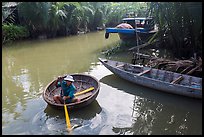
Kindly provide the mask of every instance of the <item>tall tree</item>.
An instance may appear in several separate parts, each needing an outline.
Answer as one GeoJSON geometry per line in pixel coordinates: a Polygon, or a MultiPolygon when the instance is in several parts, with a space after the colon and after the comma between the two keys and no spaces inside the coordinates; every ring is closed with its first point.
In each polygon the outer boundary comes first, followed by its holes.
{"type": "Polygon", "coordinates": [[[47,28],[47,24],[49,20],[49,16],[48,12],[51,6],[51,3],[49,2],[23,2],[19,4],[17,8],[18,8],[18,10],[19,20],[21,24],[27,26],[29,29],[31,36],[35,37],[39,35],[44,33],[45,32],[47,28]]]}
{"type": "Polygon", "coordinates": [[[160,36],[158,35],[160,40],[162,40],[164,45],[166,45],[170,48],[172,48],[174,52],[177,57],[184,57],[188,58],[192,56],[196,52],[200,51],[201,48],[202,50],[202,39],[200,39],[202,35],[202,23],[201,19],[202,15],[202,7],[201,2],[152,2],[148,5],[150,9],[150,15],[155,17],[156,23],[158,23],[160,36]]]}
{"type": "Polygon", "coordinates": [[[64,23],[66,19],[67,18],[66,13],[64,10],[65,3],[63,2],[53,2],[51,6],[48,13],[49,13],[49,19],[48,23],[49,22],[47,26],[48,26],[48,32],[52,32],[47,34],[51,36],[51,37],[55,37],[57,35],[57,31],[59,30],[62,25],[63,27],[65,23],[64,23]]]}

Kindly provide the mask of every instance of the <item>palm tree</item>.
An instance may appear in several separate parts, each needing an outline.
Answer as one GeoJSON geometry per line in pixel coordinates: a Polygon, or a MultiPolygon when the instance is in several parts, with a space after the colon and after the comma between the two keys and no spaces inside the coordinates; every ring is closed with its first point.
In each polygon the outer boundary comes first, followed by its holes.
{"type": "Polygon", "coordinates": [[[103,13],[101,9],[101,8],[104,4],[104,2],[85,2],[87,3],[82,3],[82,5],[84,12],[84,17],[83,17],[86,21],[87,26],[89,30],[96,30],[96,28],[100,26],[100,27],[103,26],[103,13]]]}
{"type": "Polygon", "coordinates": [[[82,21],[83,11],[82,6],[78,3],[80,2],[66,2],[65,5],[65,9],[67,17],[65,21],[66,22],[66,26],[65,27],[71,35],[72,34],[77,34],[79,29],[79,27],[82,21]]]}
{"type": "MultiPolygon", "coordinates": [[[[116,2],[118,3],[114,2],[112,2],[108,5],[106,15],[106,26],[114,27],[114,26],[118,25],[121,21],[122,18],[127,16],[126,15],[126,14],[130,13],[134,13],[138,14],[136,15],[140,17],[144,17],[146,16],[147,4],[144,2],[116,2]]],[[[135,17],[135,15],[131,16],[134,17],[135,17]]]]}
{"type": "Polygon", "coordinates": [[[32,37],[36,37],[40,35],[45,33],[47,28],[47,25],[49,20],[49,16],[48,12],[51,6],[51,3],[49,2],[23,2],[19,4],[17,8],[18,8],[18,12],[19,20],[22,25],[27,26],[29,30],[32,37]]]}
{"type": "Polygon", "coordinates": [[[92,28],[92,25],[91,25],[94,18],[94,10],[93,10],[88,6],[82,3],[83,15],[82,16],[81,27],[85,29],[84,30],[85,32],[90,31],[90,28],[92,28]]]}
{"type": "Polygon", "coordinates": [[[65,21],[67,17],[66,13],[64,8],[65,4],[64,2],[54,2],[53,4],[52,2],[51,9],[50,7],[48,14],[49,12],[48,31],[50,33],[47,33],[51,35],[48,37],[55,37],[57,35],[57,31],[61,28],[60,27],[65,25],[65,21]]]}
{"type": "Polygon", "coordinates": [[[197,52],[201,51],[202,47],[202,38],[201,40],[202,32],[202,23],[201,19],[202,13],[202,7],[201,2],[152,2],[148,5],[150,9],[150,15],[155,17],[156,23],[158,23],[159,27],[159,39],[162,40],[163,44],[168,46],[168,47],[173,49],[176,56],[179,57],[188,57],[186,58],[193,56],[194,53],[197,52]]]}

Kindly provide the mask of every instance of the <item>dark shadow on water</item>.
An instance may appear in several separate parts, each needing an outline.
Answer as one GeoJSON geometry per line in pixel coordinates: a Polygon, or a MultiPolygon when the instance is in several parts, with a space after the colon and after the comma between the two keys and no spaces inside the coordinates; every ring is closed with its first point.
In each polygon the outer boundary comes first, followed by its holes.
{"type": "MultiPolygon", "coordinates": [[[[99,114],[102,110],[97,100],[94,100],[92,103],[84,107],[78,109],[72,110],[68,110],[68,111],[70,118],[78,118],[86,120],[90,119],[96,116],[96,114],[99,114]]],[[[52,107],[48,105],[47,106],[44,111],[49,117],[58,117],[63,118],[64,116],[64,109],[57,109],[52,107]]]]}
{"type": "Polygon", "coordinates": [[[121,78],[114,74],[113,74],[105,76],[99,81],[110,86],[118,89],[130,94],[143,98],[150,100],[153,100],[162,104],[178,105],[176,106],[178,107],[182,107],[183,110],[183,105],[188,106],[194,106],[192,107],[196,109],[198,107],[199,109],[202,104],[202,100],[198,99],[190,98],[191,97],[186,97],[179,95],[168,93],[152,89],[132,83],[128,81],[121,78]]]}
{"type": "Polygon", "coordinates": [[[113,132],[119,135],[156,135],[161,135],[168,134],[172,135],[181,134],[200,134],[202,130],[200,125],[202,125],[200,119],[202,116],[202,100],[195,99],[172,94],[168,93],[164,93],[156,90],[141,86],[135,84],[125,80],[113,74],[104,77],[99,81],[112,87],[118,89],[135,96],[132,107],[132,114],[131,114],[133,122],[131,126],[128,127],[119,125],[111,127],[113,132]],[[188,128],[182,129],[176,128],[182,125],[184,125],[188,128]]]}
{"type": "MultiPolygon", "coordinates": [[[[97,100],[94,100],[93,102],[86,106],[78,109],[72,110],[68,110],[70,121],[72,127],[77,127],[72,130],[71,134],[75,135],[88,134],[98,134],[103,126],[104,126],[103,122],[107,119],[105,111],[101,108],[97,100]],[[102,119],[104,121],[97,120],[98,117],[102,119]],[[96,125],[93,129],[92,124],[96,125]]],[[[30,129],[29,133],[33,134],[37,134],[62,135],[67,135],[68,133],[66,129],[66,125],[65,114],[64,109],[57,109],[48,105],[47,105],[45,109],[40,112],[36,114],[32,121],[30,129]]]]}
{"type": "Polygon", "coordinates": [[[104,126],[105,122],[106,122],[107,118],[106,110],[101,108],[97,100],[94,100],[93,102],[86,106],[85,107],[73,110],[68,110],[71,125],[73,128],[71,132],[72,133],[68,133],[66,127],[65,113],[63,109],[58,109],[54,108],[49,105],[47,105],[45,109],[36,114],[32,120],[30,125],[29,132],[30,134],[49,135],[82,135],[99,134],[99,133],[104,126]]]}

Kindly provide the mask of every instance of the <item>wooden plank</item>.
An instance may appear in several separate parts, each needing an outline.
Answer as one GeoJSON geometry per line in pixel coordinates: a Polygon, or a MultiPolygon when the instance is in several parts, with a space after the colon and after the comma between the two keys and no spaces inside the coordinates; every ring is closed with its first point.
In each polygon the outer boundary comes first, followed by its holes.
{"type": "Polygon", "coordinates": [[[156,58],[156,57],[145,54],[139,53],[133,53],[136,55],[140,56],[142,58],[147,59],[156,58]]]}
{"type": "Polygon", "coordinates": [[[171,84],[176,84],[180,82],[182,79],[183,81],[183,76],[182,75],[180,76],[171,82],[171,84]]]}
{"type": "Polygon", "coordinates": [[[152,45],[149,43],[143,43],[145,44],[138,45],[129,49],[129,51],[138,49],[143,48],[149,45],[152,45]]]}
{"type": "Polygon", "coordinates": [[[136,75],[140,76],[150,71],[152,69],[147,69],[149,70],[146,70],[136,75]]]}
{"type": "MultiPolygon", "coordinates": [[[[182,75],[180,76],[171,82],[171,84],[176,84],[180,82],[182,79],[183,81],[183,76],[182,75]]],[[[202,65],[198,65],[198,66],[194,68],[187,73],[188,75],[192,73],[198,68],[202,65]]]]}
{"type": "Polygon", "coordinates": [[[126,64],[120,64],[122,65],[117,65],[116,68],[121,67],[122,67],[126,64]]]}
{"type": "Polygon", "coordinates": [[[193,73],[195,70],[201,66],[201,64],[200,64],[194,68],[187,73],[188,75],[193,73]]]}

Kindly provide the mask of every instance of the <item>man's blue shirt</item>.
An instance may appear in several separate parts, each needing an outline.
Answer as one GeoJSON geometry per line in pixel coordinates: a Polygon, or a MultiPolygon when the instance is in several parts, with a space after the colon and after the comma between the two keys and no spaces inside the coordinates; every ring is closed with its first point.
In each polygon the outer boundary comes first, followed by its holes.
{"type": "Polygon", "coordinates": [[[74,94],[76,90],[76,87],[72,84],[68,86],[66,81],[64,80],[60,83],[59,81],[57,85],[59,88],[61,85],[62,91],[62,95],[61,93],[62,98],[64,96],[70,96],[70,99],[67,100],[70,100],[74,98],[74,94]]]}

